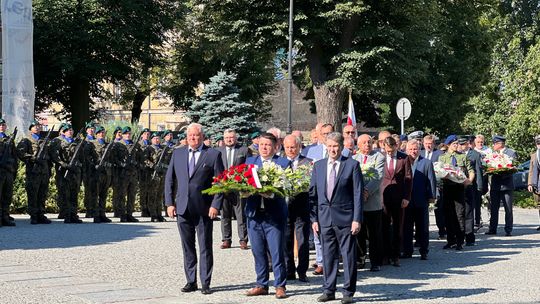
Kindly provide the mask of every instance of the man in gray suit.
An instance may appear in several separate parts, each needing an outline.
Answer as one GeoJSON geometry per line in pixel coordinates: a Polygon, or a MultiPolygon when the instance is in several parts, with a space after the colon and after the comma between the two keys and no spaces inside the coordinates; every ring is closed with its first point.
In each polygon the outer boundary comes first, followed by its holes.
{"type": "MultiPolygon", "coordinates": [[[[237,193],[231,193],[224,196],[222,208],[221,231],[222,229],[222,242],[221,249],[231,248],[232,238],[232,230],[231,223],[233,215],[234,214],[236,218],[238,227],[238,232],[240,248],[243,250],[248,250],[247,242],[248,240],[246,222],[244,212],[243,210],[245,206],[244,200],[241,199],[237,193]]],[[[245,163],[247,157],[252,156],[247,147],[244,147],[238,144],[238,137],[236,131],[233,129],[226,129],[223,134],[223,139],[225,146],[216,149],[221,152],[222,161],[226,169],[235,166],[245,163]]]]}
{"type": "MultiPolygon", "coordinates": [[[[490,222],[489,229],[486,234],[491,235],[495,235],[497,232],[499,213],[499,209],[502,202],[505,212],[505,230],[506,236],[511,236],[513,225],[513,193],[514,189],[513,174],[496,174],[491,177],[490,200],[490,222]]],[[[502,136],[496,135],[493,138],[493,151],[498,153],[508,155],[512,160],[517,160],[517,154],[514,150],[510,149],[505,146],[506,138],[502,136]]]]}
{"type": "Polygon", "coordinates": [[[371,271],[379,271],[382,263],[382,245],[381,241],[382,237],[382,216],[383,208],[380,190],[381,180],[382,180],[385,161],[385,157],[382,153],[372,150],[372,140],[370,136],[366,134],[362,134],[357,140],[358,152],[353,158],[361,164],[371,164],[375,169],[377,173],[377,177],[370,177],[363,174],[364,184],[364,189],[363,193],[364,199],[363,210],[364,224],[358,236],[359,252],[358,260],[361,266],[365,261],[367,254],[367,248],[366,241],[369,241],[369,254],[371,265],[371,271]]]}

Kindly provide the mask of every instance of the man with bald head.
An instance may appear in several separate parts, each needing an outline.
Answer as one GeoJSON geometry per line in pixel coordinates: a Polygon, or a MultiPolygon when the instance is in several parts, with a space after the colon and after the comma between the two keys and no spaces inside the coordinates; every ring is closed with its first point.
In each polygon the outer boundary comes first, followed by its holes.
{"type": "MultiPolygon", "coordinates": [[[[298,275],[298,280],[302,282],[308,282],[306,274],[309,264],[309,240],[310,228],[309,199],[308,191],[292,197],[287,198],[288,202],[288,213],[287,228],[285,231],[286,253],[285,258],[287,273],[287,280],[296,280],[296,272],[298,275]],[[298,244],[298,266],[295,266],[294,255],[294,244],[295,234],[298,244]]],[[[312,160],[301,155],[300,154],[301,141],[299,137],[291,134],[285,137],[283,143],[285,154],[290,163],[293,170],[297,170],[298,167],[304,165],[310,165],[312,160]]]]}
{"type": "Polygon", "coordinates": [[[321,139],[321,129],[324,124],[322,123],[317,123],[316,127],[312,130],[311,135],[311,136],[316,138],[316,142],[313,143],[302,149],[301,153],[303,156],[307,156],[308,151],[312,148],[316,147],[319,145],[323,144],[324,140],[321,139]]]}

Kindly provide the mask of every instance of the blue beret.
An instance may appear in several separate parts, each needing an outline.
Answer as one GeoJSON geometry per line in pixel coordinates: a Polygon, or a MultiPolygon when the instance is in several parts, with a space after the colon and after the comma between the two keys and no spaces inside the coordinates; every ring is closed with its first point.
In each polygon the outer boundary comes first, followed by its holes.
{"type": "Polygon", "coordinates": [[[151,138],[158,137],[160,137],[160,133],[158,132],[154,132],[151,134],[151,138]]]}
{"type": "Polygon", "coordinates": [[[408,141],[408,136],[404,134],[403,134],[399,136],[400,140],[403,141],[408,141]]]}
{"type": "Polygon", "coordinates": [[[163,137],[167,136],[167,135],[172,133],[172,131],[168,129],[167,129],[165,130],[164,130],[162,135],[163,137]]]}
{"type": "Polygon", "coordinates": [[[0,124],[6,124],[6,121],[2,118],[0,118],[0,124]]]}
{"type": "Polygon", "coordinates": [[[30,131],[32,127],[39,125],[42,125],[38,122],[40,121],[34,120],[30,123],[29,128],[30,131]]]}
{"type": "Polygon", "coordinates": [[[85,127],[86,129],[91,128],[95,128],[95,126],[96,126],[94,122],[90,121],[91,122],[86,123],[85,127]]]}
{"type": "Polygon", "coordinates": [[[122,134],[128,133],[131,132],[131,128],[128,126],[124,127],[122,130],[122,134]]]}
{"type": "Polygon", "coordinates": [[[149,128],[146,128],[142,129],[141,133],[150,132],[150,129],[149,128]]]}
{"type": "Polygon", "coordinates": [[[67,130],[72,129],[72,125],[68,123],[62,123],[60,127],[60,132],[63,132],[67,130]]]}
{"type": "Polygon", "coordinates": [[[95,129],[95,133],[97,134],[101,132],[104,132],[105,130],[105,128],[101,126],[97,126],[95,129]]]}
{"type": "Polygon", "coordinates": [[[444,144],[448,145],[458,140],[458,137],[456,135],[452,134],[453,135],[450,135],[445,139],[444,144]]]}
{"type": "Polygon", "coordinates": [[[492,141],[493,143],[502,142],[506,142],[506,138],[502,136],[498,135],[494,135],[496,136],[493,136],[492,141]]]}
{"type": "Polygon", "coordinates": [[[118,126],[117,126],[114,131],[113,133],[115,134],[121,131],[122,131],[122,127],[118,126]]]}

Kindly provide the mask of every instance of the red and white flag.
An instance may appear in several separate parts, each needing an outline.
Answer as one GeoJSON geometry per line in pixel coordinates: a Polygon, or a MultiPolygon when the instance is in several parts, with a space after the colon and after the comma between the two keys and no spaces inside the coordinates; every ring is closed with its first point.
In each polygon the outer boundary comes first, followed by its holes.
{"type": "Polygon", "coordinates": [[[353,93],[349,92],[348,112],[347,119],[347,125],[351,125],[354,127],[355,133],[355,139],[357,136],[356,118],[355,113],[354,106],[352,98],[352,94],[353,93]]]}

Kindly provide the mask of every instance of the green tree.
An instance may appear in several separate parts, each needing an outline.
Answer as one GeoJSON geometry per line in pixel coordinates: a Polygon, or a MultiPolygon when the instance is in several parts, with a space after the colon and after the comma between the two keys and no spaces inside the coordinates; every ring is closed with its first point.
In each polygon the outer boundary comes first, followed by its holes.
{"type": "Polygon", "coordinates": [[[84,0],[37,0],[33,2],[34,14],[34,53],[36,96],[37,109],[42,109],[54,102],[59,102],[64,106],[63,117],[71,120],[77,130],[83,123],[96,115],[96,110],[92,104],[92,98],[104,97],[102,83],[106,81],[114,83],[122,81],[138,79],[148,68],[159,64],[161,46],[167,38],[167,32],[174,26],[174,21],[180,14],[182,6],[180,1],[166,0],[84,0]]]}
{"type": "Polygon", "coordinates": [[[246,135],[256,130],[256,111],[252,104],[240,99],[241,93],[235,84],[236,76],[221,71],[215,76],[210,78],[210,82],[205,86],[203,94],[192,103],[187,115],[191,117],[193,121],[200,123],[204,126],[206,135],[214,137],[229,128],[234,129],[240,135],[246,135]]]}

